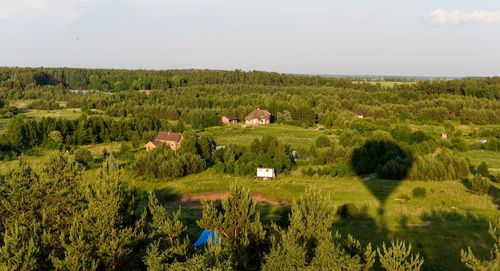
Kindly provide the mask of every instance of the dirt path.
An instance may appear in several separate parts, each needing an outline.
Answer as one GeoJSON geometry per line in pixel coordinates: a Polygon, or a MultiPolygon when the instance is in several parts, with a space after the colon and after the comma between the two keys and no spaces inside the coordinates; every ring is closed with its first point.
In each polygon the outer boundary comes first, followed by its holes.
{"type": "MultiPolygon", "coordinates": [[[[179,206],[183,208],[201,208],[202,205],[201,202],[204,199],[208,201],[220,200],[227,196],[227,191],[217,191],[213,192],[207,192],[182,196],[173,200],[165,202],[165,206],[168,208],[178,208],[179,206]]],[[[260,203],[277,204],[275,205],[282,204],[286,204],[286,202],[281,201],[277,201],[261,194],[253,193],[252,192],[251,196],[254,203],[260,203]]]]}
{"type": "Polygon", "coordinates": [[[361,178],[362,181],[365,182],[366,182],[376,177],[376,174],[371,174],[367,175],[361,178]]]}

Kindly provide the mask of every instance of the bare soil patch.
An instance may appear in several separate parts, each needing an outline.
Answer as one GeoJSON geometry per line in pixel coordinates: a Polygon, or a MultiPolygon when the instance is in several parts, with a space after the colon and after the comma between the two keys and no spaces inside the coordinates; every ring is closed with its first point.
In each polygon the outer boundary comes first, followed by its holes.
{"type": "MultiPolygon", "coordinates": [[[[176,208],[180,207],[185,208],[192,208],[194,209],[202,207],[202,200],[212,201],[216,200],[220,200],[226,197],[228,193],[227,191],[217,191],[213,192],[208,192],[186,195],[180,197],[166,202],[164,205],[168,208],[176,208]]],[[[264,195],[256,193],[252,193],[251,196],[254,203],[280,204],[282,205],[288,202],[278,201],[270,198],[264,195]]]]}

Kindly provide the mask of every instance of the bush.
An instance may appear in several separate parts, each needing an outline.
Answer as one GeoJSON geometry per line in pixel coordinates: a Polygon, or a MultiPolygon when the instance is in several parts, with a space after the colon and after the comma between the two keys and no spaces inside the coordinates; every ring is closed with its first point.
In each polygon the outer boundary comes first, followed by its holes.
{"type": "Polygon", "coordinates": [[[443,151],[442,153],[436,156],[430,154],[418,157],[415,161],[408,175],[408,178],[413,180],[436,181],[453,180],[462,179],[468,176],[469,172],[467,161],[463,158],[458,156],[454,153],[449,151],[443,151]]]}
{"type": "Polygon", "coordinates": [[[93,161],[93,158],[91,153],[88,149],[80,148],[75,152],[75,160],[80,163],[86,166],[90,164],[89,163],[93,161]]]}
{"type": "Polygon", "coordinates": [[[357,175],[362,175],[372,173],[376,173],[379,178],[398,180],[405,178],[412,164],[413,158],[409,151],[403,149],[394,142],[381,140],[367,140],[364,145],[352,151],[351,165],[357,175]]]}
{"type": "Polygon", "coordinates": [[[409,195],[405,194],[401,194],[399,197],[399,199],[403,202],[409,202],[411,198],[410,197],[409,195]]]}
{"type": "Polygon", "coordinates": [[[412,194],[414,198],[425,198],[427,193],[426,188],[422,187],[417,187],[413,189],[412,194]]]}
{"type": "Polygon", "coordinates": [[[308,176],[313,176],[317,173],[316,172],[313,168],[310,167],[306,169],[302,169],[301,173],[303,174],[301,175],[308,176]]]}
{"type": "Polygon", "coordinates": [[[344,204],[338,208],[337,213],[338,215],[344,219],[348,219],[357,216],[359,212],[358,208],[352,203],[346,203],[348,204],[344,204]]]}
{"type": "Polygon", "coordinates": [[[489,178],[492,182],[499,183],[500,183],[500,176],[498,175],[490,175],[489,178]]]}
{"type": "Polygon", "coordinates": [[[323,135],[317,138],[315,143],[316,147],[320,147],[319,148],[323,147],[327,147],[331,146],[331,142],[332,143],[328,137],[323,135]]]}
{"type": "Polygon", "coordinates": [[[465,140],[460,137],[454,137],[450,140],[452,147],[452,149],[457,150],[461,152],[463,152],[467,151],[468,146],[467,145],[465,142],[465,140]]]}
{"type": "Polygon", "coordinates": [[[489,172],[487,164],[483,161],[482,161],[477,168],[476,172],[477,174],[482,176],[485,177],[489,176],[489,172]]]}
{"type": "Polygon", "coordinates": [[[138,176],[150,176],[156,178],[176,178],[199,172],[205,169],[207,163],[197,154],[188,152],[182,153],[172,151],[169,146],[163,145],[150,152],[145,153],[136,159],[133,166],[138,176]]]}
{"type": "Polygon", "coordinates": [[[471,190],[480,195],[483,195],[488,193],[489,187],[488,179],[484,177],[480,176],[474,176],[471,181],[471,190]]]}

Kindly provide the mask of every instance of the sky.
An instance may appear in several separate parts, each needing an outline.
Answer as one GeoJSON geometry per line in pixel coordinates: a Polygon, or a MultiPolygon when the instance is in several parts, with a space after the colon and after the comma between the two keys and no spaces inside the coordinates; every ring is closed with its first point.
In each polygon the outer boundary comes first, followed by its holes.
{"type": "Polygon", "coordinates": [[[162,0],[0,0],[0,66],[116,68],[137,69],[225,69],[258,70],[302,74],[431,76],[487,76],[500,75],[500,0],[396,0],[162,0]]]}

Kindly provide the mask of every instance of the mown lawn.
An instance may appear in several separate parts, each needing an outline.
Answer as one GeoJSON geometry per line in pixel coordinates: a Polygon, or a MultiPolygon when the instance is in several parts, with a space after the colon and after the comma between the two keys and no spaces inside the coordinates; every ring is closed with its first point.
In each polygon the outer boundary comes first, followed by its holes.
{"type": "Polygon", "coordinates": [[[52,110],[42,110],[30,109],[23,113],[21,114],[29,118],[36,118],[34,119],[45,117],[59,118],[76,119],[80,117],[83,113],[79,108],[66,108],[68,109],[52,110]]]}
{"type": "MultiPolygon", "coordinates": [[[[202,133],[213,134],[217,143],[220,145],[230,145],[228,144],[248,145],[256,138],[262,139],[261,138],[266,135],[272,135],[296,148],[299,147],[308,147],[315,142],[316,138],[321,135],[326,135],[326,132],[311,128],[306,129],[301,127],[281,124],[270,124],[272,125],[253,127],[244,127],[240,125],[220,126],[208,128],[202,133]]],[[[328,137],[333,138],[336,136],[334,135],[328,135],[328,137]]]]}
{"type": "Polygon", "coordinates": [[[487,164],[490,172],[493,173],[500,174],[500,152],[489,151],[479,150],[473,150],[471,151],[463,152],[459,152],[459,156],[460,155],[465,158],[469,158],[473,165],[476,167],[483,161],[487,164]]]}

